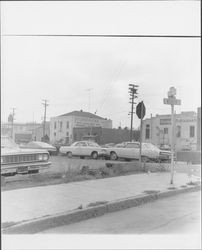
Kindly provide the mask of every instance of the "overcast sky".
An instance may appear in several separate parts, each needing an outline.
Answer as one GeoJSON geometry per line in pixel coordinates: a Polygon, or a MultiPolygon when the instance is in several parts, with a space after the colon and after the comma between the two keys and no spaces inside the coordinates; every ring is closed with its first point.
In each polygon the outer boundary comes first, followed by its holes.
{"type": "MultiPolygon", "coordinates": [[[[129,103],[128,84],[133,83],[139,85],[139,97],[136,102],[144,100],[146,107],[146,116],[170,113],[170,106],[163,104],[163,99],[171,86],[175,86],[177,90],[177,98],[182,99],[182,105],[176,107],[176,112],[187,111],[196,111],[201,104],[200,39],[196,38],[191,39],[173,38],[125,38],[47,37],[25,37],[1,36],[1,65],[2,69],[1,80],[2,95],[1,116],[2,121],[7,121],[8,115],[12,112],[12,108],[16,107],[16,122],[41,122],[44,110],[42,104],[42,99],[48,99],[50,104],[47,109],[47,118],[76,110],[89,111],[98,115],[112,119],[114,127],[123,126],[130,126],[130,117],[128,113],[131,108],[129,103]]],[[[118,2],[8,2],[1,2],[1,34],[125,34],[170,35],[200,35],[200,1],[186,1],[118,2]]],[[[134,122],[134,127],[139,127],[139,121],[135,115],[134,122]]]]}

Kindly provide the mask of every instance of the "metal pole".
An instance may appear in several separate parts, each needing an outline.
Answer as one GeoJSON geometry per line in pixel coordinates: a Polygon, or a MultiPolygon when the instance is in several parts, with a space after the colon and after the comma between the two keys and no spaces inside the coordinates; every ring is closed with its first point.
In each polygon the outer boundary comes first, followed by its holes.
{"type": "Polygon", "coordinates": [[[171,104],[171,180],[170,184],[173,184],[174,172],[174,104],[171,104]]]}
{"type": "Polygon", "coordinates": [[[143,103],[141,103],[141,116],[140,131],[140,148],[139,163],[139,164],[141,168],[141,164],[142,158],[141,160],[142,150],[142,111],[143,103]]]}

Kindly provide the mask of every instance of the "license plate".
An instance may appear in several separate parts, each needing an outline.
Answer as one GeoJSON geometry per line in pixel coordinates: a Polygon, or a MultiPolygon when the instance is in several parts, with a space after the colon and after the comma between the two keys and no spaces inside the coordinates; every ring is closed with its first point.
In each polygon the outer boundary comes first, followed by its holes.
{"type": "Polygon", "coordinates": [[[17,170],[18,173],[24,172],[28,172],[28,166],[24,166],[22,167],[18,167],[17,170]]]}

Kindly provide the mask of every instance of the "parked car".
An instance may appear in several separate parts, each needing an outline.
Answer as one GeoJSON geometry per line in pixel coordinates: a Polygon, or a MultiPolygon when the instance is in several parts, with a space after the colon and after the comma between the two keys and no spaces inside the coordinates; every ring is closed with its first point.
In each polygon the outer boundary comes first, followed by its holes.
{"type": "Polygon", "coordinates": [[[117,144],[113,143],[108,143],[103,145],[102,144],[102,148],[108,148],[113,147],[117,144]]]}
{"type": "Polygon", "coordinates": [[[48,168],[51,164],[49,160],[49,154],[48,152],[44,150],[34,149],[23,149],[18,146],[13,140],[8,137],[1,137],[1,175],[3,176],[7,176],[19,174],[25,174],[38,173],[39,171],[40,170],[48,168]]]}
{"type": "Polygon", "coordinates": [[[171,150],[171,146],[166,144],[162,144],[160,147],[160,149],[166,151],[164,150],[169,151],[171,150]]]}
{"type": "Polygon", "coordinates": [[[67,155],[70,159],[73,156],[79,156],[82,158],[87,157],[87,156],[97,160],[98,156],[105,156],[107,153],[106,149],[102,148],[96,143],[92,141],[78,141],[76,142],[75,142],[69,146],[64,146],[60,147],[60,153],[63,154],[67,155]]]}
{"type": "MultiPolygon", "coordinates": [[[[111,148],[107,148],[107,152],[110,157],[111,160],[116,160],[119,158],[123,158],[127,160],[138,159],[139,159],[140,147],[140,143],[138,142],[126,142],[117,146],[111,148]]],[[[142,156],[141,156],[143,161],[165,161],[170,160],[171,154],[169,151],[165,151],[161,150],[157,147],[154,145],[150,143],[142,143],[142,156]]]]}
{"type": "Polygon", "coordinates": [[[32,141],[26,144],[27,145],[22,146],[22,148],[37,149],[43,149],[48,151],[50,155],[55,155],[57,154],[57,150],[56,147],[53,146],[47,143],[39,141],[32,141]]]}

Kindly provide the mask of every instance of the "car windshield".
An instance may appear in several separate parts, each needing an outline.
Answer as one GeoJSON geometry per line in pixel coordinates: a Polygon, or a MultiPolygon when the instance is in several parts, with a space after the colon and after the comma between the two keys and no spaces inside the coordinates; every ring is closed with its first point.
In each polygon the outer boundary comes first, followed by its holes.
{"type": "Polygon", "coordinates": [[[11,138],[7,137],[1,137],[1,148],[19,148],[19,147],[11,138]]]}
{"type": "Polygon", "coordinates": [[[88,142],[88,145],[91,147],[100,147],[97,143],[93,142],[88,142]]]}
{"type": "Polygon", "coordinates": [[[139,144],[137,143],[128,143],[126,146],[126,148],[139,148],[139,144]]]}
{"type": "Polygon", "coordinates": [[[38,141],[33,141],[29,143],[28,142],[27,146],[33,146],[38,147],[38,146],[43,148],[44,146],[44,148],[51,147],[52,147],[52,146],[46,143],[38,141]]]}

